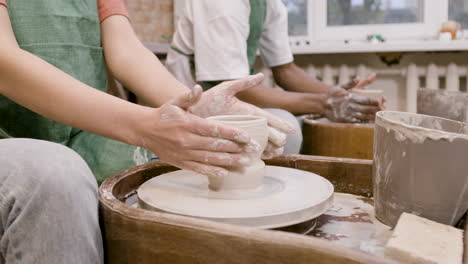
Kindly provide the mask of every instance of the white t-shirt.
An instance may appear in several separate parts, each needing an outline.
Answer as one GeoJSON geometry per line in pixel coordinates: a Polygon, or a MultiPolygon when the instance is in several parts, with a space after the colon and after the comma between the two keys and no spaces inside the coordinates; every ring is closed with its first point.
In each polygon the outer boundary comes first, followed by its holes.
{"type": "MultiPolygon", "coordinates": [[[[195,54],[196,81],[193,79],[187,57],[172,50],[167,54],[166,67],[182,82],[191,87],[198,81],[217,81],[243,78],[249,75],[249,65],[247,55],[247,41],[249,34],[250,0],[185,0],[185,6],[176,27],[176,31],[173,38],[172,46],[187,54],[195,54]]],[[[293,58],[289,43],[288,32],[287,10],[281,0],[267,0],[267,12],[259,46],[260,53],[266,65],[272,67],[292,62],[293,58]]]]}

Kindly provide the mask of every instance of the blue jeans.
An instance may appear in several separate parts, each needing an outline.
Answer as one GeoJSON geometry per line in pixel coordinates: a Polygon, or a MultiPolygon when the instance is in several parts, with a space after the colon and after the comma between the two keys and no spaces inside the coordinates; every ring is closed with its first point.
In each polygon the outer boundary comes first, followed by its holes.
{"type": "Polygon", "coordinates": [[[66,264],[103,263],[103,254],[102,241],[98,218],[98,202],[96,181],[89,168],[79,155],[64,146],[50,142],[28,139],[1,139],[0,144],[0,263],[23,263],[66,264]]]}

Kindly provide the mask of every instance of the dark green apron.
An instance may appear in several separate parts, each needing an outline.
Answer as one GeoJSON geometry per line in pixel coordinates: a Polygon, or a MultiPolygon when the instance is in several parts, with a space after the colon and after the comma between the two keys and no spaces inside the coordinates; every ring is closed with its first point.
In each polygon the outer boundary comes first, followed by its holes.
{"type": "MultiPolygon", "coordinates": [[[[247,41],[247,55],[249,66],[250,75],[255,73],[254,66],[256,59],[257,52],[262,33],[267,12],[267,0],[250,0],[251,14],[250,12],[249,23],[250,28],[249,35],[247,41]]],[[[173,47],[171,48],[178,53],[188,57],[192,75],[195,80],[195,59],[193,54],[185,54],[177,48],[173,47]]],[[[207,90],[219,84],[222,81],[201,81],[203,82],[197,82],[204,88],[202,89],[207,90]]]]}
{"type": "MultiPolygon", "coordinates": [[[[9,14],[15,36],[21,48],[32,53],[84,83],[105,92],[107,80],[101,42],[100,27],[96,0],[7,0],[9,14]]],[[[56,142],[72,148],[84,158],[93,171],[99,183],[108,177],[120,171],[136,165],[135,160],[143,161],[145,156],[149,157],[146,152],[129,145],[92,134],[50,120],[22,107],[5,97],[0,96],[0,137],[17,137],[41,139],[56,142]]],[[[53,104],[55,98],[43,98],[53,104]]]]}

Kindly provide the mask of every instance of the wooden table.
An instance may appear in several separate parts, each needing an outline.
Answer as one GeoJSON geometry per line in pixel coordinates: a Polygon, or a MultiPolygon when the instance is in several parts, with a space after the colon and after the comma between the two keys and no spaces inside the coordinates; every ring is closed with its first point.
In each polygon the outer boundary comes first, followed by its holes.
{"type": "Polygon", "coordinates": [[[148,211],[132,206],[134,196],[138,187],[147,180],[160,174],[177,169],[161,162],[155,162],[130,169],[110,178],[104,182],[99,191],[101,217],[105,243],[106,261],[113,264],[128,263],[271,263],[316,263],[320,264],[361,263],[395,263],[382,257],[383,245],[389,235],[389,230],[378,222],[373,215],[372,198],[372,161],[295,155],[289,155],[270,160],[267,164],[300,169],[316,173],[330,180],[335,186],[336,191],[344,194],[336,194],[334,207],[319,218],[316,229],[309,235],[304,235],[274,230],[264,230],[213,222],[184,216],[148,211]],[[352,228],[359,228],[362,232],[356,234],[352,228]]]}

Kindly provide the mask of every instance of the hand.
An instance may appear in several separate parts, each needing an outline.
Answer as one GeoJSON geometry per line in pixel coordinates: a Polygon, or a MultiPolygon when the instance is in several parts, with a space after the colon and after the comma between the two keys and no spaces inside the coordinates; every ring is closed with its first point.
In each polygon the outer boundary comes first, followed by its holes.
{"type": "Polygon", "coordinates": [[[342,87],[340,88],[346,89],[344,90],[357,89],[365,89],[367,85],[371,84],[372,83],[376,80],[377,76],[374,72],[365,79],[366,80],[360,80],[360,77],[357,77],[348,83],[340,86],[342,87]]]}
{"type": "Polygon", "coordinates": [[[339,122],[356,123],[374,121],[376,112],[384,109],[386,98],[384,97],[380,100],[376,100],[351,93],[349,90],[354,89],[363,89],[377,78],[375,73],[370,75],[367,79],[361,81],[358,77],[346,84],[334,87],[330,89],[326,103],[326,107],[325,116],[332,121],[339,122]]]}
{"type": "MultiPolygon", "coordinates": [[[[235,96],[236,93],[256,86],[263,81],[264,76],[261,73],[256,75],[251,76],[238,80],[224,82],[203,93],[201,99],[190,107],[188,111],[201,117],[206,117],[218,115],[233,114],[241,114],[263,116],[267,118],[269,129],[269,143],[264,153],[264,157],[270,157],[278,155],[282,153],[282,148],[286,142],[286,135],[283,133],[293,133],[295,130],[293,126],[287,122],[257,107],[239,100],[235,96]]],[[[195,89],[200,89],[197,85],[195,89]]]]}
{"type": "Polygon", "coordinates": [[[206,175],[215,180],[228,176],[229,172],[223,167],[238,166],[247,166],[250,162],[247,152],[259,152],[259,146],[251,143],[249,135],[245,132],[235,128],[204,119],[187,112],[188,108],[200,100],[202,91],[200,87],[155,109],[151,108],[143,121],[145,127],[140,135],[140,141],[139,145],[152,151],[164,161],[179,168],[191,170],[206,175]]]}

